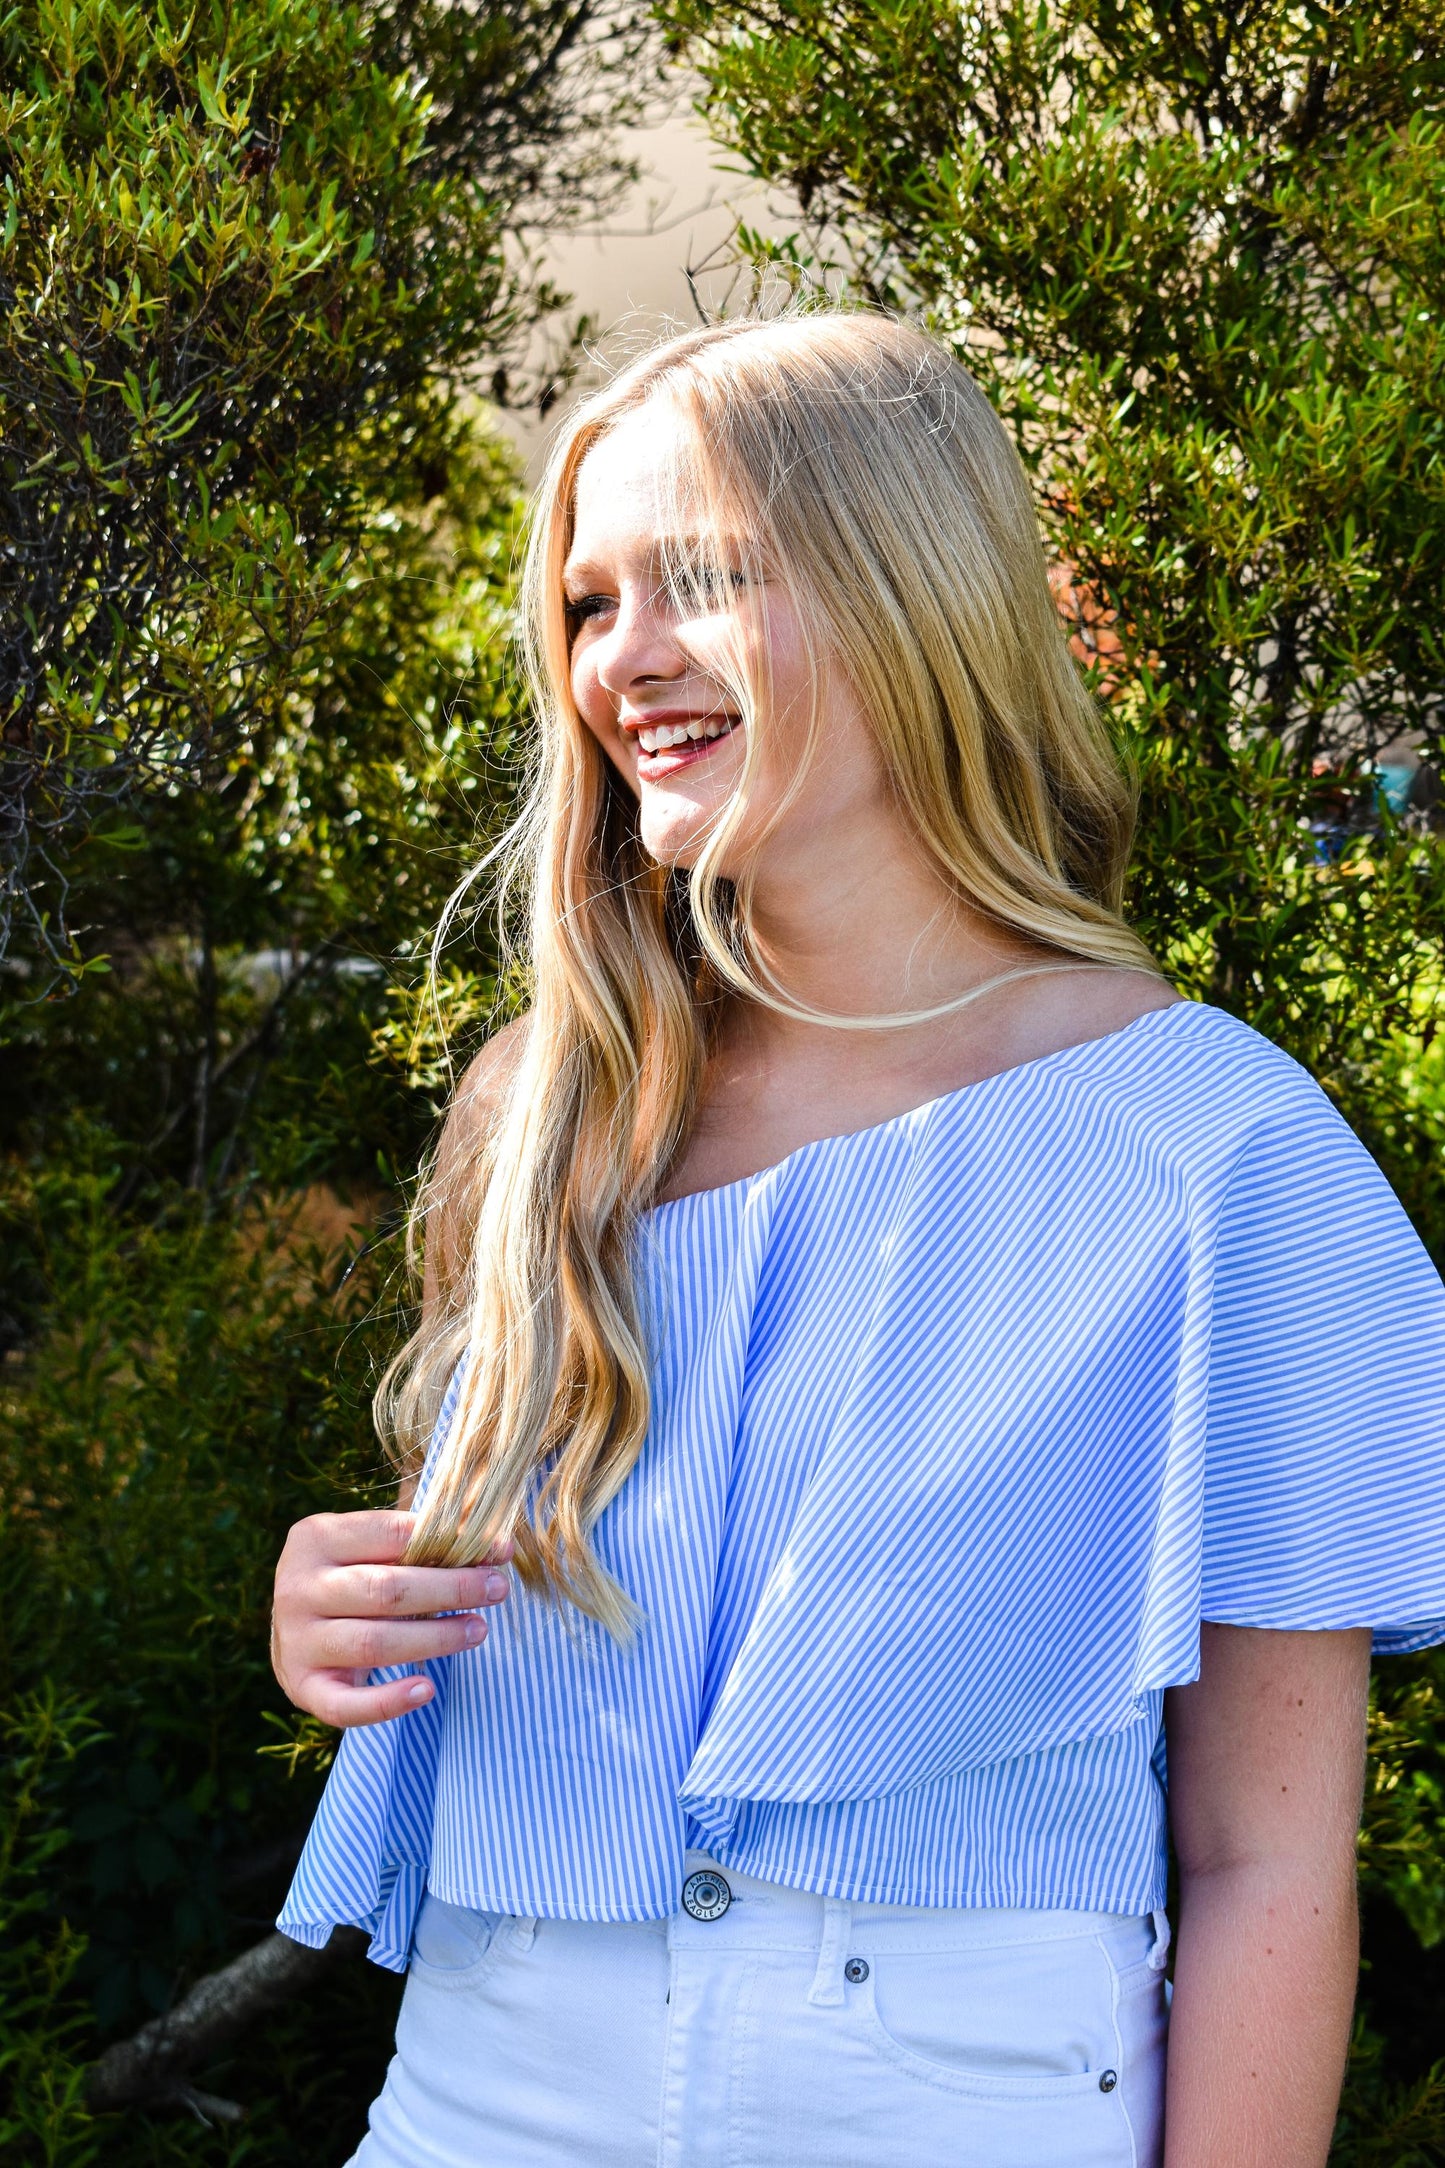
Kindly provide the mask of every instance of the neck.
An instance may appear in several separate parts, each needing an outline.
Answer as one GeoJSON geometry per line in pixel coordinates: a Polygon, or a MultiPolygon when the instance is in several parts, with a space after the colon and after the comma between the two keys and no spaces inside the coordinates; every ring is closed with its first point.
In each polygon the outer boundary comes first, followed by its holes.
{"type": "MultiPolygon", "coordinates": [[[[1030,950],[1022,938],[1013,938],[958,899],[917,848],[895,833],[861,839],[848,848],[834,836],[789,854],[786,864],[765,863],[755,883],[750,917],[760,953],[777,984],[797,1004],[835,1016],[865,1016],[931,1009],[1029,960],[1030,950]]],[[[909,1028],[863,1034],[807,1023],[749,1003],[745,1035],[757,1051],[822,1034],[851,1059],[897,1060],[909,1028]]]]}

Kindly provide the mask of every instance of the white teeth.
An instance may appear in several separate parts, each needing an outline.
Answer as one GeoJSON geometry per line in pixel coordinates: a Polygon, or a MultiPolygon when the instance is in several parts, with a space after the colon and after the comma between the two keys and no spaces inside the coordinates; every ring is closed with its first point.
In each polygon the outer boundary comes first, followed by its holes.
{"type": "Polygon", "coordinates": [[[725,734],[733,727],[731,721],[725,717],[695,719],[687,724],[669,725],[665,724],[637,730],[637,740],[642,751],[651,754],[700,740],[713,740],[725,734]]]}

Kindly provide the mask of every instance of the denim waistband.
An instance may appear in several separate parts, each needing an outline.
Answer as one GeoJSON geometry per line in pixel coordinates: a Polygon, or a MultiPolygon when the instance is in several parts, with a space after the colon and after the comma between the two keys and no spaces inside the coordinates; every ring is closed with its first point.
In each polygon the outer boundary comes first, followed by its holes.
{"type": "Polygon", "coordinates": [[[1151,1928],[1151,1943],[1168,1947],[1164,1917],[1102,1911],[973,1907],[922,1907],[862,1903],[836,1899],[758,1879],[721,1864],[704,1852],[689,1852],[684,1865],[684,1891],[692,1875],[716,1876],[727,1892],[727,1905],[715,1917],[698,1919],[681,1905],[668,1924],[674,1947],[812,1951],[840,1936],[880,1954],[995,1948],[1107,1935],[1134,1925],[1151,1928]]]}
{"type": "Polygon", "coordinates": [[[912,1907],[855,1903],[766,1882],[728,1868],[701,1852],[686,1855],[680,1908],[668,1921],[668,1937],[675,1959],[737,1951],[802,1953],[815,1958],[809,2004],[841,2006],[852,1959],[899,1955],[965,1952],[1091,1940],[1104,1945],[1116,1970],[1146,1963],[1162,1968],[1169,1943],[1165,1916],[1059,1909],[912,1907]]]}

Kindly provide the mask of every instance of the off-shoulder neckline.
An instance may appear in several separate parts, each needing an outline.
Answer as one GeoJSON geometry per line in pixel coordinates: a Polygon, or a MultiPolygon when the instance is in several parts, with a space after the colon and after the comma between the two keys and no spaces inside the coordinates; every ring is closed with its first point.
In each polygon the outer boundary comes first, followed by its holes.
{"type": "Polygon", "coordinates": [[[831,1145],[841,1145],[880,1136],[920,1117],[936,1114],[952,1104],[1024,1078],[1115,1049],[1161,1021],[1180,1012],[1222,1014],[1207,1004],[1183,998],[1145,1012],[1110,1032],[1032,1057],[930,1098],[881,1121],[807,1140],[769,1164],[733,1180],[685,1192],[646,1208],[645,1217],[674,1211],[679,1207],[744,1191],[767,1176],[777,1174],[803,1155],[831,1145]]]}

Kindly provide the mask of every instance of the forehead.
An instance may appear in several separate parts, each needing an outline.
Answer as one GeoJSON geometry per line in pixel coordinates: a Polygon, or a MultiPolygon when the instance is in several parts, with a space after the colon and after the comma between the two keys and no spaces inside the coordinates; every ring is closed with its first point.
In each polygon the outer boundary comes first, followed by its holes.
{"type": "Polygon", "coordinates": [[[626,416],[591,447],[579,466],[574,484],[569,562],[592,562],[649,547],[664,530],[672,531],[677,524],[679,486],[685,476],[691,431],[671,403],[657,398],[626,416]]]}

